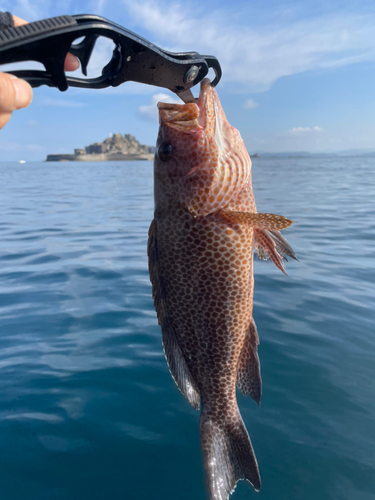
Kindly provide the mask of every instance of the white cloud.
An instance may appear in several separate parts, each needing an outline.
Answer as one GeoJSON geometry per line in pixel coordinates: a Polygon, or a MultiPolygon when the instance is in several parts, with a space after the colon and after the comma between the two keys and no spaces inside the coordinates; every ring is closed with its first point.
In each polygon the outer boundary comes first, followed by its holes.
{"type": "Polygon", "coordinates": [[[5,151],[9,152],[20,151],[22,148],[21,144],[20,144],[13,142],[0,142],[0,151],[5,151]]]}
{"type": "Polygon", "coordinates": [[[14,12],[16,15],[30,21],[35,21],[44,17],[40,17],[40,9],[38,9],[34,2],[27,0],[18,0],[14,6],[11,10],[12,14],[14,12]]]}
{"type": "Polygon", "coordinates": [[[44,97],[39,100],[40,104],[47,106],[61,107],[74,108],[79,108],[84,107],[88,104],[77,101],[69,100],[69,99],[45,97],[44,97]]]}
{"type": "Polygon", "coordinates": [[[193,10],[185,4],[162,1],[146,0],[141,3],[130,0],[122,0],[133,20],[150,33],[149,39],[171,51],[196,50],[201,53],[211,53],[219,59],[223,70],[223,83],[231,84],[232,89],[251,92],[268,90],[275,81],[281,77],[316,69],[337,67],[363,61],[375,61],[375,14],[371,12],[362,14],[339,12],[283,22],[281,13],[278,18],[271,16],[267,24],[249,23],[249,26],[234,22],[228,23],[228,12],[218,10],[209,12],[193,10]],[[204,14],[204,22],[200,19],[204,14]]]}
{"type": "Polygon", "coordinates": [[[44,151],[46,150],[46,147],[36,144],[28,144],[30,145],[26,145],[25,148],[27,151],[31,151],[35,152],[44,151]]]}
{"type": "Polygon", "coordinates": [[[29,21],[30,22],[50,17],[72,12],[71,4],[71,0],[59,0],[58,7],[59,12],[56,14],[56,2],[52,0],[3,0],[1,3],[1,10],[8,10],[18,16],[29,21]]]}
{"type": "Polygon", "coordinates": [[[252,99],[249,99],[245,101],[245,103],[244,107],[247,109],[254,109],[258,107],[260,105],[252,99]]]}
{"type": "Polygon", "coordinates": [[[97,15],[103,15],[104,11],[105,13],[105,8],[107,4],[107,0],[94,0],[93,4],[92,5],[92,11],[89,11],[97,15]]]}
{"type": "Polygon", "coordinates": [[[45,151],[46,149],[45,147],[37,144],[22,144],[14,142],[0,142],[0,151],[12,152],[25,151],[45,151]]]}
{"type": "Polygon", "coordinates": [[[162,102],[176,104],[184,104],[181,100],[172,96],[163,93],[159,93],[152,96],[151,100],[151,104],[147,105],[143,105],[139,107],[139,112],[140,116],[148,120],[154,121],[158,121],[158,116],[157,103],[162,102]]]}
{"type": "Polygon", "coordinates": [[[113,41],[107,38],[101,37],[96,40],[95,46],[88,65],[88,78],[96,78],[102,74],[102,69],[108,64],[112,57],[113,51],[115,47],[113,41]]]}
{"type": "MultiPolygon", "coordinates": [[[[228,23],[228,9],[207,10],[203,3],[199,7],[190,1],[173,3],[166,0],[145,0],[141,2],[130,0],[117,0],[111,3],[106,0],[90,0],[86,5],[97,14],[115,8],[119,18],[108,16],[121,24],[128,25],[157,45],[172,51],[196,50],[201,53],[209,53],[218,57],[223,69],[223,77],[219,88],[227,87],[232,92],[255,92],[267,90],[279,78],[307,71],[348,65],[364,61],[375,61],[375,13],[364,9],[353,12],[343,9],[315,15],[306,7],[279,7],[269,12],[266,7],[260,9],[260,18],[251,11],[251,2],[240,15],[232,11],[228,23]],[[297,18],[305,13],[305,18],[297,18]]],[[[2,9],[15,12],[22,17],[32,20],[77,10],[76,4],[70,0],[61,0],[57,6],[52,0],[3,0],[2,9]]],[[[98,76],[111,58],[113,46],[111,41],[99,39],[89,66],[89,77],[98,76]]],[[[129,83],[101,91],[115,94],[150,93],[146,86],[129,83]]],[[[26,68],[33,68],[35,63],[28,63],[26,68]]],[[[84,88],[75,92],[87,92],[84,88]]]]}
{"type": "Polygon", "coordinates": [[[287,131],[286,133],[290,135],[296,135],[310,133],[321,132],[325,129],[323,129],[318,126],[313,126],[315,127],[295,127],[287,131]]]}

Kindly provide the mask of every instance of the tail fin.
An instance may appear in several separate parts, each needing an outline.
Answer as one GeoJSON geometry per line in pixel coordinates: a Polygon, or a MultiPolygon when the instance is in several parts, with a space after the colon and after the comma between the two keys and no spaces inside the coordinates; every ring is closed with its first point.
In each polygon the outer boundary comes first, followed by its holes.
{"type": "Polygon", "coordinates": [[[200,421],[200,430],[206,475],[206,479],[210,500],[226,500],[233,491],[238,480],[243,479],[247,480],[252,484],[256,491],[259,491],[261,483],[257,461],[252,447],[250,439],[238,409],[235,417],[223,422],[218,422],[203,406],[200,421]]]}

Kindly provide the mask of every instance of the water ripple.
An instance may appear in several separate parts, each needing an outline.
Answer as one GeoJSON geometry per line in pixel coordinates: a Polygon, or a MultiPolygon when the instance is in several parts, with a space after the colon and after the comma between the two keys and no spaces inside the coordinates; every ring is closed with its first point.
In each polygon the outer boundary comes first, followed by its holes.
{"type": "MultiPolygon", "coordinates": [[[[1,165],[0,202],[0,333],[1,498],[5,500],[81,500],[124,499],[205,499],[198,433],[198,414],[185,402],[170,376],[162,352],[160,331],[153,306],[146,259],[147,231],[153,212],[151,163],[147,162],[109,164],[67,164],[1,165]]],[[[301,262],[288,262],[286,278],[271,264],[256,261],[254,313],[259,332],[264,396],[260,407],[239,394],[239,402],[257,454],[263,479],[262,500],[368,500],[375,499],[375,454],[374,419],[375,341],[374,334],[375,265],[373,260],[375,179],[375,159],[255,159],[253,179],[258,211],[280,213],[297,221],[286,233],[301,262]]],[[[252,494],[243,483],[236,488],[235,500],[245,500],[252,494]]]]}

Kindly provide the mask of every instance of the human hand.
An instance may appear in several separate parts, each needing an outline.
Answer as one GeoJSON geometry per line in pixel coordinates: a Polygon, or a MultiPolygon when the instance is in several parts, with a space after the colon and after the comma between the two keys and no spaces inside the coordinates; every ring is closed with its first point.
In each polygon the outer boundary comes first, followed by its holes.
{"type": "MultiPolygon", "coordinates": [[[[0,129],[6,125],[10,119],[13,111],[26,107],[31,103],[33,94],[31,86],[25,81],[10,74],[0,73],[0,129]]],[[[79,62],[77,58],[71,54],[67,54],[65,61],[64,68],[67,71],[74,71],[79,68],[79,62]]],[[[14,23],[15,27],[27,24],[27,21],[17,17],[13,16],[14,23]]]]}

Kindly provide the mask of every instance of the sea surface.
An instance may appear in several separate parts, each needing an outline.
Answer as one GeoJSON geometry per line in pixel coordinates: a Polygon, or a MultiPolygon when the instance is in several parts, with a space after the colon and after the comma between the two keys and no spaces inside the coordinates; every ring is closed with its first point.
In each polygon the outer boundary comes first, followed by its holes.
{"type": "MultiPolygon", "coordinates": [[[[199,437],[199,416],[181,395],[170,376],[162,350],[160,332],[153,306],[146,259],[147,232],[153,213],[152,162],[50,163],[0,163],[0,499],[8,500],[205,500],[199,437]]],[[[292,244],[301,262],[288,261],[286,277],[271,263],[255,262],[255,317],[261,341],[259,348],[263,381],[263,397],[261,407],[239,394],[239,405],[258,459],[263,485],[260,493],[255,493],[247,482],[238,483],[233,500],[375,500],[375,158],[260,158],[253,161],[253,184],[259,212],[278,213],[297,221],[283,233],[292,244]]]]}

